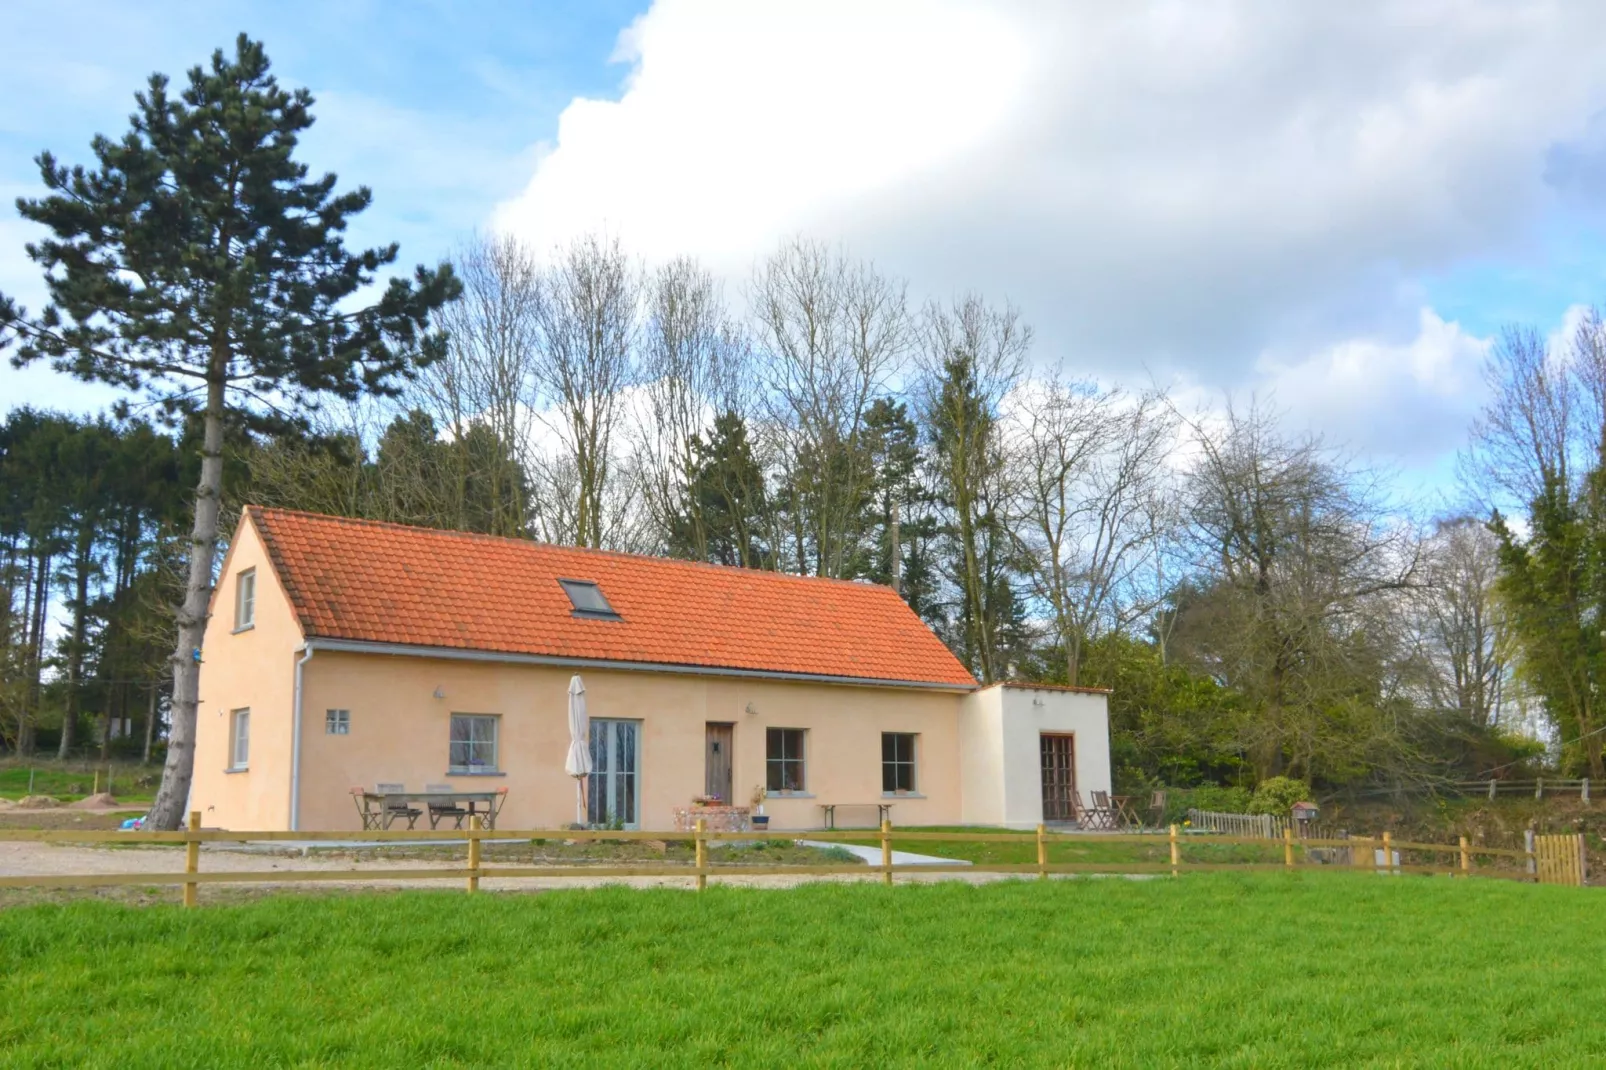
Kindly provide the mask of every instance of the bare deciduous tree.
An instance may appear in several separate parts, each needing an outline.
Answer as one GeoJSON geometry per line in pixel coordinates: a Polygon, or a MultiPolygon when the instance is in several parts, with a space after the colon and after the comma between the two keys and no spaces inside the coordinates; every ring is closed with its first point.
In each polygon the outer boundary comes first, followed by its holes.
{"type": "Polygon", "coordinates": [[[448,353],[420,376],[415,394],[452,442],[459,528],[470,528],[467,516],[471,482],[488,486],[488,500],[493,503],[490,533],[513,536],[528,535],[530,519],[525,513],[524,475],[517,466],[528,463],[531,452],[529,415],[526,403],[531,391],[537,359],[542,292],[539,265],[528,247],[510,236],[481,237],[460,248],[454,262],[465,289],[461,300],[437,313],[438,326],[448,335],[448,353]],[[472,445],[485,439],[468,433],[475,424],[489,430],[493,450],[474,450],[472,445]]]}
{"type": "Polygon", "coordinates": [[[1505,630],[1495,591],[1499,568],[1499,539],[1481,522],[1471,517],[1459,517],[1441,523],[1424,547],[1421,583],[1415,600],[1416,638],[1426,676],[1427,702],[1438,709],[1456,711],[1477,726],[1494,727],[1499,721],[1507,675],[1505,630]]]}
{"type": "Polygon", "coordinates": [[[1117,628],[1153,608],[1153,600],[1138,595],[1138,576],[1148,573],[1165,523],[1166,455],[1176,444],[1176,417],[1157,394],[1130,396],[1124,392],[1070,384],[1052,378],[1027,384],[1016,396],[1017,448],[1013,531],[1021,543],[1034,591],[1047,608],[1065,661],[1068,684],[1078,683],[1083,645],[1105,625],[1117,628]]]}
{"type": "Polygon", "coordinates": [[[750,348],[738,324],[730,316],[717,283],[706,269],[690,258],[677,258],[657,270],[649,281],[640,374],[648,418],[641,421],[636,438],[635,465],[646,511],[665,542],[678,517],[685,519],[698,560],[708,559],[707,534],[698,497],[688,492],[697,466],[697,444],[721,411],[745,412],[744,398],[749,392],[750,348]]]}
{"type": "Polygon", "coordinates": [[[608,502],[613,462],[614,438],[624,394],[636,381],[636,344],[639,326],[640,276],[617,240],[590,234],[557,251],[554,263],[543,273],[536,321],[540,355],[534,365],[531,409],[558,440],[567,462],[565,481],[547,481],[550,491],[568,490],[567,475],[572,473],[573,541],[581,546],[602,547],[611,537],[608,502]]]}
{"type": "Polygon", "coordinates": [[[898,369],[911,341],[904,285],[878,274],[870,264],[854,263],[816,243],[798,239],[784,245],[755,271],[750,298],[766,395],[765,430],[775,439],[774,453],[791,512],[790,538],[798,570],[828,576],[844,576],[859,546],[864,503],[874,479],[862,442],[866,411],[898,369]]]}

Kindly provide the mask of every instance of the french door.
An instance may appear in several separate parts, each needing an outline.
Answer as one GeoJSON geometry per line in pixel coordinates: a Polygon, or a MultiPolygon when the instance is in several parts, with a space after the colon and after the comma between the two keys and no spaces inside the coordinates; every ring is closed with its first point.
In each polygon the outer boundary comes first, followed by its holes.
{"type": "Polygon", "coordinates": [[[590,723],[590,748],[593,768],[588,780],[587,819],[594,826],[618,824],[631,829],[639,826],[639,753],[640,721],[593,719],[590,723]]]}
{"type": "Polygon", "coordinates": [[[1042,820],[1046,822],[1065,822],[1076,819],[1077,800],[1075,780],[1074,737],[1070,735],[1042,733],[1040,737],[1042,799],[1042,820]]]}

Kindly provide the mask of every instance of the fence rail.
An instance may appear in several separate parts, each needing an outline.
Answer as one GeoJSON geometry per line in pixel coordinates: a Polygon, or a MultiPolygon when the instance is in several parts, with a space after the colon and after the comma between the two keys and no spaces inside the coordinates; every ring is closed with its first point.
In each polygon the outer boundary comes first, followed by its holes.
{"type": "Polygon", "coordinates": [[[1463,837],[1456,845],[1392,840],[1392,836],[1296,839],[1285,823],[1278,836],[1224,834],[1210,837],[1207,845],[1238,844],[1265,848],[1282,840],[1282,862],[1219,862],[1188,860],[1184,853],[1203,845],[1172,825],[1167,832],[1100,834],[1086,842],[1138,844],[1168,848],[1168,861],[1094,862],[1049,862],[1049,846],[1077,841],[1037,826],[1035,838],[1015,833],[902,831],[885,821],[879,830],[735,832],[708,831],[700,820],[693,832],[632,831],[579,829],[493,830],[481,828],[476,815],[467,830],[390,830],[367,833],[212,830],[200,828],[200,813],[191,813],[188,828],[174,832],[65,831],[0,829],[0,841],[185,845],[185,869],[178,873],[0,875],[0,888],[44,888],[181,885],[185,906],[195,906],[200,884],[257,884],[462,879],[472,895],[485,879],[547,877],[673,877],[694,879],[700,891],[710,876],[877,876],[889,886],[896,874],[1009,874],[1045,878],[1057,874],[1178,874],[1183,871],[1251,871],[1333,866],[1343,856],[1350,867],[1390,874],[1409,873],[1491,877],[1543,883],[1584,884],[1585,868],[1582,836],[1529,836],[1524,849],[1475,846],[1463,837]],[[466,865],[417,868],[326,870],[200,871],[199,847],[206,842],[462,843],[467,840],[466,865]],[[483,863],[481,849],[485,842],[551,839],[594,842],[625,841],[693,842],[696,864],[521,866],[483,863]],[[757,865],[710,862],[707,847],[721,841],[798,840],[834,843],[878,841],[882,853],[880,864],[757,865]],[[1035,863],[900,864],[893,861],[893,842],[1036,844],[1035,863]],[[1514,871],[1477,867],[1478,859],[1520,859],[1524,864],[1514,871]],[[1402,862],[1402,850],[1446,858],[1442,864],[1402,862]]]}
{"type": "Polygon", "coordinates": [[[1576,794],[1587,804],[1591,801],[1591,779],[1536,778],[1531,780],[1474,780],[1454,782],[1450,788],[1468,795],[1485,794],[1491,801],[1499,795],[1524,795],[1539,799],[1549,796],[1576,794]]]}

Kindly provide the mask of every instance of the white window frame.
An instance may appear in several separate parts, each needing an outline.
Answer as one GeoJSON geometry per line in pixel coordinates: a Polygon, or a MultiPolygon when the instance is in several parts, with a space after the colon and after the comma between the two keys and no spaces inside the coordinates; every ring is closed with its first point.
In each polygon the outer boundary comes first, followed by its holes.
{"type": "Polygon", "coordinates": [[[448,775],[457,776],[488,775],[499,775],[500,715],[455,712],[450,715],[448,738],[448,775]],[[468,747],[469,762],[460,764],[452,760],[457,756],[454,752],[459,743],[468,747]],[[490,750],[490,761],[477,763],[473,760],[478,748],[484,748],[488,742],[490,750]],[[457,726],[460,720],[470,724],[469,737],[466,741],[457,739],[457,726]],[[473,738],[475,725],[481,728],[488,723],[491,729],[489,740],[473,738]]]}
{"type": "Polygon", "coordinates": [[[250,568],[238,573],[236,579],[235,631],[240,632],[254,627],[255,596],[255,568],[250,568]]]}
{"type": "Polygon", "coordinates": [[[326,709],[325,734],[344,736],[349,735],[350,729],[350,709],[326,709]]]}
{"type": "Polygon", "coordinates": [[[249,767],[250,717],[250,708],[239,708],[230,712],[229,739],[229,758],[228,771],[246,771],[249,767]]]}

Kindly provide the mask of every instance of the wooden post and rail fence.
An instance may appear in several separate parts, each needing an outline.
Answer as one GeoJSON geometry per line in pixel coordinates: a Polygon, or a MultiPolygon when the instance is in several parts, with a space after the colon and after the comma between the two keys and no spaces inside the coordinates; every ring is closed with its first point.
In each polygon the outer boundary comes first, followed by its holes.
{"type": "Polygon", "coordinates": [[[692,877],[699,891],[706,889],[709,876],[877,876],[890,887],[896,874],[1035,874],[1043,880],[1054,874],[1179,874],[1183,871],[1333,869],[1333,859],[1347,850],[1350,867],[1382,873],[1493,877],[1538,883],[1584,885],[1586,860],[1582,835],[1538,835],[1528,832],[1523,849],[1472,845],[1464,835],[1455,845],[1397,841],[1390,835],[1341,839],[1296,838],[1286,826],[1281,834],[1281,863],[1187,861],[1184,848],[1226,845],[1275,846],[1262,836],[1184,835],[1176,824],[1163,833],[1098,834],[1081,837],[1050,833],[1039,823],[1034,836],[1007,832],[937,832],[895,829],[885,820],[878,829],[809,831],[711,832],[700,819],[692,833],[590,829],[501,830],[484,828],[475,814],[467,830],[299,831],[236,831],[202,828],[200,812],[190,813],[187,828],[175,832],[0,829],[0,841],[28,841],[67,844],[131,844],[184,845],[183,872],[0,875],[0,889],[180,885],[185,907],[196,906],[200,884],[239,884],[412,881],[463,878],[469,895],[478,892],[483,878],[567,878],[692,877]],[[467,840],[466,865],[409,868],[239,871],[201,871],[201,844],[230,842],[362,844],[460,844],[467,840]],[[481,852],[486,841],[686,841],[694,841],[694,864],[486,865],[481,852]],[[800,839],[836,843],[880,842],[880,864],[758,864],[710,862],[710,843],[800,839]],[[976,843],[1036,845],[1034,863],[894,863],[893,840],[923,844],[976,843]],[[1169,848],[1167,861],[1050,862],[1050,845],[1107,845],[1115,842],[1169,848]],[[1401,852],[1448,859],[1447,863],[1403,862],[1401,852]],[[1511,869],[1477,867],[1479,859],[1509,860],[1511,869]]]}

